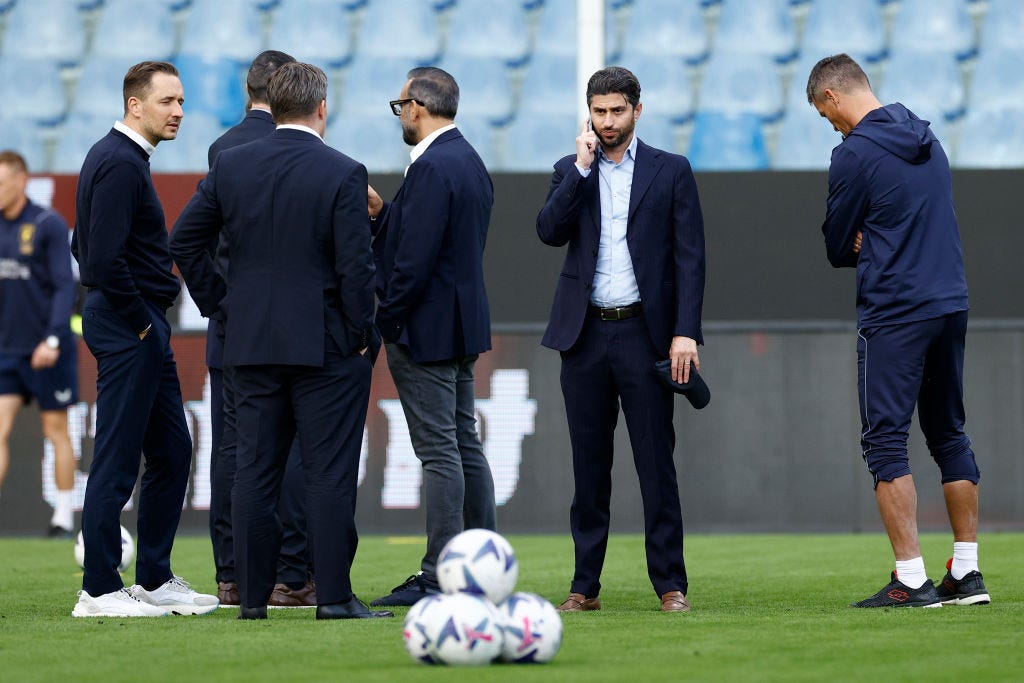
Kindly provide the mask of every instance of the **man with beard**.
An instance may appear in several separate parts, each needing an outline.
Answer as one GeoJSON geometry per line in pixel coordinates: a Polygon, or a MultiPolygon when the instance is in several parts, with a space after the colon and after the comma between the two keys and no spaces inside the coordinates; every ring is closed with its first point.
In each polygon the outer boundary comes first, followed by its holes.
{"type": "Polygon", "coordinates": [[[484,287],[482,259],[493,201],[493,184],[479,156],[454,124],[459,98],[459,87],[452,76],[439,68],[427,67],[412,69],[398,99],[390,103],[393,113],[401,119],[404,142],[414,146],[404,182],[393,202],[384,204],[371,188],[369,192],[369,212],[379,226],[374,246],[378,270],[377,284],[380,301],[375,321],[386,342],[388,364],[404,410],[414,451],[422,463],[425,482],[427,544],[420,570],[372,605],[411,605],[427,594],[439,592],[436,570],[439,552],[451,538],[466,528],[495,529],[496,513],[493,478],[476,429],[474,401],[474,364],[479,354],[491,349],[488,299],[484,287]]]}
{"type": "Polygon", "coordinates": [[[674,459],[673,392],[658,381],[654,363],[669,357],[673,381],[687,383],[699,366],[697,346],[702,343],[701,316],[704,285],[704,245],[702,212],[690,165],[684,157],[653,148],[636,139],[634,129],[642,110],[639,82],[629,70],[610,66],[592,75],[586,93],[590,116],[576,140],[576,154],[564,157],[555,164],[549,194],[537,220],[537,234],[546,245],[568,248],[543,344],[562,353],[561,381],[572,447],[575,493],[569,517],[575,546],[575,572],[568,598],[557,608],[561,611],[600,610],[600,577],[608,541],[614,430],[621,400],[643,498],[648,574],[664,611],[683,612],[691,609],[686,597],[688,586],[683,556],[683,526],[674,459]]]}

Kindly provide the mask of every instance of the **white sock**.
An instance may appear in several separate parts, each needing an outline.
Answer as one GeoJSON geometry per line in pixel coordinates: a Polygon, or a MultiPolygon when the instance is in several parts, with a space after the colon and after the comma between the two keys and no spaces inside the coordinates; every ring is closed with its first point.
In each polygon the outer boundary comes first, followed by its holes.
{"type": "Polygon", "coordinates": [[[953,547],[953,559],[950,568],[950,572],[955,580],[960,580],[969,572],[978,570],[978,542],[954,542],[953,547]]]}
{"type": "Polygon", "coordinates": [[[53,515],[51,519],[51,525],[60,527],[65,529],[72,530],[74,526],[73,507],[73,490],[58,490],[56,504],[53,515]]]}
{"type": "Polygon", "coordinates": [[[897,576],[899,581],[910,588],[915,589],[920,588],[928,578],[926,574],[923,558],[919,556],[910,560],[900,561],[895,561],[897,576]]]}

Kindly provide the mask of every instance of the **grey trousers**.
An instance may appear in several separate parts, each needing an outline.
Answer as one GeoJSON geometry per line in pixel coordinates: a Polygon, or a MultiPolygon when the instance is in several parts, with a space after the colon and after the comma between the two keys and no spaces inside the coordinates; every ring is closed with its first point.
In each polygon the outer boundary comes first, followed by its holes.
{"type": "Polygon", "coordinates": [[[456,360],[423,364],[414,361],[405,345],[387,343],[386,348],[389,368],[405,414],[414,450],[423,467],[425,495],[427,546],[420,568],[429,579],[436,579],[436,566],[440,551],[453,536],[468,528],[496,529],[496,510],[493,479],[476,427],[473,371],[476,355],[456,360]]]}

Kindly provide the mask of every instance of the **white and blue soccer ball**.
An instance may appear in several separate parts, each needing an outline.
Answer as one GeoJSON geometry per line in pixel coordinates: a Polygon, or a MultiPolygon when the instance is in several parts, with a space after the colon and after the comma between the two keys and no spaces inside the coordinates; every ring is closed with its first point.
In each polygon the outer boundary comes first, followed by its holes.
{"type": "Polygon", "coordinates": [[[562,640],[562,621],[557,611],[551,603],[539,595],[525,592],[515,592],[498,607],[504,633],[504,643],[501,657],[503,661],[518,663],[546,663],[551,661],[559,651],[562,640]]]}
{"type": "Polygon", "coordinates": [[[489,664],[500,656],[503,650],[503,630],[500,616],[496,608],[483,598],[465,593],[435,595],[421,599],[410,610],[405,619],[403,634],[406,650],[414,660],[422,663],[464,666],[480,666],[489,664]]]}
{"type": "MultiPolygon", "coordinates": [[[[124,572],[135,558],[135,544],[133,538],[126,528],[120,525],[121,545],[121,560],[118,566],[118,572],[124,572]]],[[[85,549],[83,536],[82,532],[79,531],[74,548],[74,557],[79,567],[84,569],[85,549]]]]}
{"type": "Polygon", "coordinates": [[[437,568],[438,581],[443,592],[447,594],[467,593],[483,597],[495,605],[503,603],[514,590],[518,576],[518,564],[512,547],[504,537],[493,531],[482,529],[469,529],[453,537],[440,552],[437,568]]]}

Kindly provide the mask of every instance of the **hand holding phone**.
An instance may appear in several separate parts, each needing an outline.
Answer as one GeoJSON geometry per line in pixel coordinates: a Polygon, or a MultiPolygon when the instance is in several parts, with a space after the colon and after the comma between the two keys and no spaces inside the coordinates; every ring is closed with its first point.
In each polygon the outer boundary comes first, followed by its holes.
{"type": "Polygon", "coordinates": [[[583,169],[589,169],[594,160],[597,146],[597,138],[592,129],[592,123],[590,117],[583,123],[580,134],[576,139],[577,157],[576,164],[583,169]]]}

